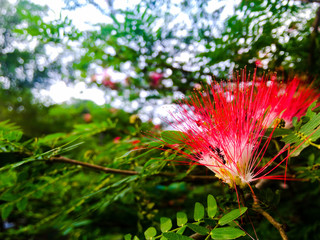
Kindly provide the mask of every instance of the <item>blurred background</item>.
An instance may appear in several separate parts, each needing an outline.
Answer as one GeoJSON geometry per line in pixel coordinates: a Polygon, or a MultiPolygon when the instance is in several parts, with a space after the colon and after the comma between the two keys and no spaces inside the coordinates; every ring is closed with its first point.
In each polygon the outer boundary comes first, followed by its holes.
{"type": "Polygon", "coordinates": [[[297,75],[305,81],[319,83],[320,62],[319,57],[319,4],[314,1],[171,1],[143,1],[89,0],[77,1],[73,0],[57,1],[13,1],[1,0],[1,57],[0,72],[1,102],[0,119],[12,119],[35,136],[46,131],[33,126],[39,126],[38,121],[47,121],[44,112],[52,111],[60,104],[80,104],[90,99],[99,106],[107,106],[121,109],[131,114],[138,114],[143,122],[151,120],[156,124],[160,124],[161,111],[160,106],[171,103],[175,99],[185,95],[204,82],[229,78],[232,73],[246,67],[250,72],[257,68],[258,73],[277,72],[279,78],[285,81],[297,75]],[[26,121],[32,116],[35,121],[26,121]]]}
{"type": "MultiPolygon", "coordinates": [[[[143,160],[134,158],[136,152],[129,152],[141,149],[146,135],[159,133],[160,129],[166,127],[163,119],[176,100],[190,94],[193,89],[201,89],[203,83],[209,83],[214,80],[229,79],[235,73],[246,67],[248,72],[256,71],[260,75],[276,72],[279,80],[284,82],[297,76],[307,83],[312,83],[318,88],[320,81],[320,1],[304,0],[287,1],[207,0],[82,0],[30,1],[0,0],[0,121],[8,120],[21,128],[25,140],[36,138],[46,148],[53,148],[80,136],[85,143],[67,157],[116,168],[141,169],[151,153],[147,150],[143,160]]],[[[165,215],[167,206],[176,208],[187,199],[196,199],[204,192],[213,192],[203,186],[191,190],[186,182],[161,185],[149,192],[147,181],[144,189],[138,189],[132,179],[126,178],[121,188],[116,185],[104,190],[116,189],[111,193],[102,191],[108,182],[115,184],[120,178],[105,178],[104,174],[82,172],[64,180],[58,181],[58,186],[45,188],[34,176],[44,176],[55,179],[54,166],[33,166],[17,173],[13,171],[1,176],[3,187],[11,187],[24,180],[38,186],[40,194],[32,204],[21,203],[17,210],[10,209],[11,217],[3,223],[3,228],[12,231],[3,235],[3,239],[121,239],[126,232],[139,232],[160,210],[165,215]],[[109,213],[103,212],[110,204],[119,201],[109,213]],[[58,212],[66,203],[70,204],[64,215],[58,212]],[[132,225],[122,221],[128,218],[134,219],[132,225]],[[13,232],[20,226],[24,226],[24,231],[13,232]],[[92,218],[93,211],[98,209],[98,213],[92,218]],[[39,222],[39,228],[32,229],[39,222]],[[78,195],[82,200],[76,201],[78,195]]],[[[23,184],[9,192],[18,194],[28,190],[29,186],[23,184]]],[[[226,199],[231,198],[225,189],[216,186],[226,199]]],[[[311,236],[314,228],[310,227],[305,236],[311,236]]],[[[59,174],[65,174],[65,167],[61,165],[59,174]]]]}

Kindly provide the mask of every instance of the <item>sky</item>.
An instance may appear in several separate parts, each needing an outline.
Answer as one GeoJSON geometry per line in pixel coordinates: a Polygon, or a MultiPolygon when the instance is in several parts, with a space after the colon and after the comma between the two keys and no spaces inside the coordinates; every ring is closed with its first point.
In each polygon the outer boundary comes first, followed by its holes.
{"type": "MultiPolygon", "coordinates": [[[[95,102],[96,104],[101,105],[105,104],[106,102],[104,91],[95,86],[88,87],[86,83],[82,82],[68,83],[68,86],[65,82],[57,80],[59,81],[54,81],[52,85],[47,89],[36,90],[34,94],[41,99],[53,103],[58,103],[58,104],[74,99],[91,100],[95,102]]],[[[63,9],[64,4],[63,0],[31,0],[35,3],[41,5],[46,5],[50,8],[48,16],[46,20],[53,20],[59,18],[60,13],[63,19],[66,15],[80,31],[87,30],[93,27],[89,24],[96,23],[105,23],[108,19],[101,12],[91,5],[84,8],[80,8],[74,11],[68,11],[63,9]]],[[[102,7],[105,2],[106,1],[100,0],[102,7]]]]}
{"type": "MultiPolygon", "coordinates": [[[[88,87],[84,82],[66,83],[62,81],[54,81],[54,83],[47,89],[36,90],[35,95],[36,95],[44,100],[54,103],[61,103],[69,100],[73,98],[93,101],[99,105],[106,103],[106,97],[104,91],[95,86],[88,87]]],[[[59,18],[61,13],[62,18],[67,16],[80,31],[92,29],[90,24],[101,23],[108,23],[109,19],[93,6],[88,4],[86,7],[78,8],[73,11],[63,10],[64,4],[63,0],[31,0],[35,3],[41,5],[46,5],[50,8],[48,17],[47,18],[48,21],[59,18]]],[[[222,4],[226,5],[224,11],[220,16],[228,16],[232,11],[234,5],[234,1],[222,1],[212,0],[208,5],[208,9],[217,9],[222,4]]],[[[113,6],[116,8],[124,8],[129,5],[134,5],[140,2],[140,0],[115,0],[113,6]]],[[[106,0],[95,0],[102,8],[107,9],[106,0]]],[[[183,16],[180,16],[175,20],[184,21],[183,16]]],[[[112,79],[117,78],[112,75],[117,73],[111,72],[112,79]]],[[[182,0],[171,0],[178,3],[182,0]]],[[[188,59],[186,55],[183,60],[188,59]]],[[[179,12],[179,9],[175,10],[179,12]]]]}

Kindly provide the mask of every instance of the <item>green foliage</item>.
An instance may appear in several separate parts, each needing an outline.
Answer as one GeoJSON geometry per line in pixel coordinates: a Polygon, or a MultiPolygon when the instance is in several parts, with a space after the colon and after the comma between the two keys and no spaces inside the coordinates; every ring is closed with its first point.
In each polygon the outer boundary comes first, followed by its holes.
{"type": "MultiPolygon", "coordinates": [[[[319,35],[311,28],[315,23],[316,9],[313,4],[296,1],[242,1],[236,6],[234,15],[227,18],[222,27],[216,24],[224,7],[220,5],[213,11],[209,1],[199,1],[175,3],[168,1],[143,1],[126,9],[116,9],[109,0],[110,9],[104,12],[110,23],[96,24],[92,30],[79,31],[68,18],[61,18],[51,21],[44,20],[48,9],[26,1],[19,1],[15,4],[0,0],[2,11],[0,18],[0,181],[1,239],[85,239],[189,239],[195,233],[214,239],[233,239],[257,235],[261,239],[279,239],[279,233],[270,223],[251,209],[252,200],[245,197],[252,193],[244,188],[245,206],[238,204],[239,195],[220,182],[206,179],[211,173],[196,165],[188,166],[185,159],[177,153],[166,148],[166,144],[182,144],[189,139],[180,131],[160,131],[150,122],[143,123],[136,115],[146,105],[156,105],[172,102],[172,96],[182,93],[187,96],[191,89],[198,83],[210,81],[214,75],[218,80],[230,73],[229,69],[244,67],[251,69],[257,65],[256,60],[264,61],[257,71],[278,70],[278,77],[285,81],[296,72],[304,80],[318,81],[319,71],[319,35]],[[51,77],[67,81],[94,79],[97,75],[97,66],[126,74],[127,79],[103,85],[99,79],[88,84],[100,87],[111,100],[109,105],[99,106],[87,101],[75,101],[71,104],[51,105],[41,103],[33,97],[31,87],[45,87],[51,77]],[[130,113],[112,107],[115,99],[121,101],[124,106],[130,106],[133,101],[138,107],[130,113]],[[178,17],[171,12],[177,7],[190,19],[181,23],[173,21],[178,17]],[[152,76],[154,72],[162,74],[159,82],[155,82],[152,76]],[[47,52],[48,48],[58,49],[54,58],[47,52]],[[159,141],[151,141],[147,136],[161,135],[159,141]],[[66,57],[73,57],[72,61],[65,62],[66,57]],[[147,96],[141,98],[141,91],[145,91],[147,96]],[[207,204],[203,206],[204,196],[207,196],[207,204]],[[183,62],[185,55],[189,60],[183,62]]],[[[289,239],[316,239],[318,235],[320,207],[319,199],[320,189],[319,113],[312,111],[314,104],[303,118],[294,120],[293,129],[277,129],[262,161],[266,162],[288,143],[299,148],[293,152],[289,152],[288,167],[279,168],[279,174],[287,173],[288,179],[297,181],[280,182],[267,180],[258,182],[254,190],[261,202],[261,207],[281,223],[288,224],[287,232],[289,239]]],[[[69,5],[75,7],[96,2],[71,0],[69,5]]],[[[285,152],[269,168],[274,167],[286,158],[285,152]]]]}
{"type": "MultiPolygon", "coordinates": [[[[200,203],[196,201],[194,209],[194,216],[195,222],[191,223],[187,223],[188,220],[185,213],[181,212],[177,212],[177,223],[178,227],[170,231],[169,231],[172,227],[172,221],[168,218],[160,218],[160,227],[162,234],[156,237],[157,232],[154,227],[149,227],[144,233],[146,239],[157,239],[161,237],[161,239],[193,239],[183,234],[185,229],[185,225],[196,234],[211,236],[212,239],[235,239],[241,236],[246,236],[245,232],[238,228],[232,227],[220,227],[233,221],[239,217],[246,212],[247,208],[242,206],[240,214],[239,209],[233,210],[227,214],[221,217],[212,219],[215,221],[206,221],[207,219],[204,213],[204,206],[200,203]]],[[[213,200],[215,203],[215,199],[212,195],[208,195],[208,200],[209,198],[207,209],[212,208],[213,200]]],[[[131,236],[127,235],[127,238],[131,240],[131,236]]],[[[210,216],[208,216],[210,219],[211,220],[210,216]]]]}

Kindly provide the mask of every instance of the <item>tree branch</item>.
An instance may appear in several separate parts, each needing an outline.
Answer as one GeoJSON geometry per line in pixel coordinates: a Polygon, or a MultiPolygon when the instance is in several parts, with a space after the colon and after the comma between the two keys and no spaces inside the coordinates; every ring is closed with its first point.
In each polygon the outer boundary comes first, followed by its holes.
{"type": "Polygon", "coordinates": [[[259,213],[263,216],[278,230],[280,234],[282,239],[284,240],[288,240],[288,238],[285,232],[283,225],[279,223],[268,213],[262,209],[257,198],[253,192],[252,194],[254,202],[253,205],[253,210],[259,213]]]}
{"type": "Polygon", "coordinates": [[[320,5],[317,9],[315,18],[313,24],[312,23],[313,30],[310,36],[310,40],[309,57],[309,63],[311,73],[314,69],[316,60],[315,52],[316,48],[316,39],[318,34],[318,30],[320,22],[320,5]]]}
{"type": "MultiPolygon", "coordinates": [[[[137,175],[140,173],[136,171],[126,170],[125,170],[109,168],[98,165],[88,163],[79,161],[61,156],[59,157],[53,157],[48,160],[51,162],[61,162],[76,165],[83,166],[83,167],[106,173],[111,173],[127,175],[137,175]]],[[[214,176],[194,175],[188,175],[183,178],[184,180],[199,181],[216,180],[218,179],[214,176]]],[[[164,173],[160,173],[156,174],[157,176],[174,177],[177,175],[173,173],[163,172],[164,173]]]]}

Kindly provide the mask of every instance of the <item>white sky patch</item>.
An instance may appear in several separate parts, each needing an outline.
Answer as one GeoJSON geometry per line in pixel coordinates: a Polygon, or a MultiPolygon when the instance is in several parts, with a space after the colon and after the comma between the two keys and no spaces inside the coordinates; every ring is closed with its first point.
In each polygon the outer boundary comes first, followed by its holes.
{"type": "MultiPolygon", "coordinates": [[[[63,18],[67,17],[72,20],[73,24],[81,31],[93,29],[92,24],[102,23],[107,24],[113,22],[110,18],[102,14],[98,9],[91,5],[86,5],[85,7],[77,8],[72,11],[63,8],[65,5],[63,0],[32,0],[35,4],[46,5],[49,7],[48,17],[43,20],[48,21],[52,21],[60,18],[60,16],[63,18]]],[[[104,104],[108,99],[104,91],[96,87],[89,87],[82,83],[77,83],[66,85],[66,83],[62,81],[57,81],[47,90],[37,90],[40,98],[48,98],[57,104],[75,98],[91,100],[98,104],[104,104]]],[[[221,15],[222,17],[228,17],[233,11],[234,3],[240,0],[226,1],[221,1],[211,0],[208,5],[208,9],[213,12],[221,6],[226,5],[224,10],[221,15]]],[[[192,28],[191,23],[188,15],[184,13],[177,7],[172,7],[171,14],[176,15],[176,18],[168,25],[183,22],[187,28],[192,28]]],[[[116,9],[121,9],[132,8],[141,2],[141,0],[118,0],[113,2],[113,7],[116,9]]],[[[113,82],[122,82],[127,77],[122,73],[117,72],[110,68],[107,71],[113,82]]],[[[188,62],[194,55],[186,51],[175,57],[175,61],[183,63],[188,62]]],[[[107,2],[104,0],[96,0],[103,10],[109,11],[107,2]]],[[[159,19],[159,23],[154,28],[159,28],[163,23],[163,19],[159,19]]],[[[48,52],[58,51],[51,47],[47,47],[48,52]]],[[[173,0],[173,2],[178,4],[182,2],[182,0],[173,0]]],[[[55,60],[57,52],[53,53],[51,58],[55,60]]],[[[187,33],[182,31],[178,34],[182,36],[187,33]]],[[[103,72],[104,68],[100,73],[98,68],[96,69],[98,74],[103,72]]],[[[148,95],[148,93],[142,93],[142,95],[148,95]]],[[[16,2],[16,0],[9,0],[12,2],[16,2]]],[[[110,48],[108,51],[115,50],[110,48]]],[[[178,93],[174,95],[182,95],[178,93]]]]}
{"type": "Polygon", "coordinates": [[[71,86],[67,86],[65,82],[59,81],[49,87],[49,91],[44,89],[40,90],[35,93],[36,95],[40,95],[40,98],[53,100],[52,101],[55,103],[59,103],[58,104],[68,101],[73,98],[84,100],[91,100],[96,103],[96,104],[101,105],[105,104],[105,97],[103,91],[97,88],[92,87],[90,88],[83,82],[79,82],[71,86]]]}
{"type": "MultiPolygon", "coordinates": [[[[62,18],[69,17],[67,18],[72,19],[73,24],[81,31],[88,30],[93,28],[90,24],[97,23],[112,23],[111,19],[104,15],[97,9],[91,5],[86,5],[85,7],[77,8],[76,10],[70,11],[66,9],[65,10],[61,9],[65,6],[63,0],[54,0],[56,1],[48,0],[31,0],[36,4],[44,6],[47,5],[50,9],[48,13],[48,17],[44,19],[48,21],[58,19],[61,13],[62,18]]],[[[98,3],[102,9],[107,9],[105,1],[101,0],[98,3]]]]}

